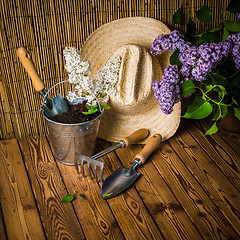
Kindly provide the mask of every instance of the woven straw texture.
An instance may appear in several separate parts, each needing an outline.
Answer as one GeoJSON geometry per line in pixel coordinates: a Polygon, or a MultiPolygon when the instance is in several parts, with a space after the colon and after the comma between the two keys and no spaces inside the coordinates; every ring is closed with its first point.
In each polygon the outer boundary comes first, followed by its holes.
{"type": "MultiPolygon", "coordinates": [[[[120,18],[140,16],[154,18],[163,22],[171,29],[179,28],[172,23],[172,17],[175,11],[182,5],[184,13],[187,18],[194,16],[195,10],[197,10],[203,5],[208,5],[215,14],[210,27],[208,24],[202,25],[198,24],[198,33],[204,30],[217,25],[219,23],[220,15],[226,15],[226,10],[229,0],[153,0],[67,0],[63,1],[57,0],[0,0],[0,22],[1,26],[0,33],[0,139],[18,138],[28,136],[42,135],[47,133],[47,127],[40,111],[39,110],[42,100],[41,96],[35,91],[29,78],[18,59],[16,53],[16,49],[21,46],[25,46],[30,53],[38,72],[45,84],[47,89],[59,82],[67,79],[67,74],[64,68],[64,64],[62,51],[67,46],[73,46],[80,49],[87,38],[93,31],[103,24],[120,18]]],[[[64,85],[60,85],[52,93],[54,96],[59,91],[66,94],[68,86],[64,85]]],[[[229,18],[234,20],[234,16],[230,15],[229,18]]]]}

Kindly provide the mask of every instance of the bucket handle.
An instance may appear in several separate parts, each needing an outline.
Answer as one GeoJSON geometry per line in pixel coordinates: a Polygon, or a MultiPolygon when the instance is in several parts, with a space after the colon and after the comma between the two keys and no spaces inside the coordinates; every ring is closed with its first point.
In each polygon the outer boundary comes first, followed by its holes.
{"type": "MultiPolygon", "coordinates": [[[[64,83],[65,82],[70,82],[67,80],[63,81],[62,81],[56,84],[49,89],[45,94],[40,108],[40,109],[38,110],[43,112],[43,108],[44,104],[46,101],[48,93],[55,87],[60,84],[64,83]]],[[[97,102],[99,109],[99,110],[102,114],[103,110],[102,108],[101,110],[101,104],[100,104],[98,99],[95,94],[94,94],[92,90],[90,90],[93,95],[95,98],[97,102]]]]}

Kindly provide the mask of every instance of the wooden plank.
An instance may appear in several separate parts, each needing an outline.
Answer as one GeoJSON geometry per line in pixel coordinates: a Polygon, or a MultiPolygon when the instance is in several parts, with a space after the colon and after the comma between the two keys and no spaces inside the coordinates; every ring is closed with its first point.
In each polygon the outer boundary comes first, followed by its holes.
{"type": "Polygon", "coordinates": [[[45,137],[39,137],[35,138],[30,138],[19,139],[20,146],[23,153],[24,160],[27,167],[28,173],[37,203],[46,235],[48,239],[83,239],[84,237],[81,227],[71,204],[67,204],[61,203],[61,198],[67,194],[65,186],[63,182],[47,141],[45,137]]]}
{"type": "MultiPolygon", "coordinates": [[[[240,157],[240,133],[234,133],[228,132],[219,127],[219,131],[217,133],[213,134],[208,137],[209,142],[214,145],[216,144],[221,145],[225,148],[223,149],[233,149],[240,157]]],[[[193,122],[202,132],[206,132],[211,126],[211,125],[209,122],[209,120],[204,119],[200,121],[193,121],[193,122]]]]}
{"type": "MultiPolygon", "coordinates": [[[[151,215],[150,215],[138,193],[134,187],[130,187],[128,191],[126,191],[122,194],[106,200],[112,211],[126,239],[159,239],[163,239],[162,234],[151,215]]],[[[104,175],[107,176],[122,165],[114,152],[112,152],[102,158],[105,163],[104,171],[104,175]]],[[[97,152],[110,146],[110,144],[104,141],[98,141],[97,152]]]]}
{"type": "Polygon", "coordinates": [[[185,129],[187,126],[187,130],[198,143],[201,148],[221,170],[230,182],[239,190],[240,188],[240,158],[237,154],[220,136],[221,135],[216,135],[211,137],[203,135],[202,127],[201,129],[197,128],[202,126],[201,125],[201,124],[196,125],[192,123],[189,122],[185,124],[185,129]]]}
{"type": "MultiPolygon", "coordinates": [[[[182,161],[176,160],[176,157],[170,160],[172,165],[174,161],[174,167],[177,170],[175,174],[179,179],[179,184],[183,184],[187,186],[187,190],[196,193],[201,200],[201,202],[208,205],[209,210],[212,210],[208,214],[212,215],[213,219],[211,220],[216,228],[215,235],[222,224],[227,221],[226,226],[231,226],[229,230],[225,229],[227,237],[230,234],[235,234],[230,232],[231,228],[234,228],[237,233],[240,234],[239,228],[240,222],[238,214],[240,206],[240,193],[231,183],[215,164],[213,160],[205,153],[198,144],[200,144],[206,148],[209,144],[205,141],[200,143],[196,140],[186,131],[180,128],[179,131],[181,133],[175,135],[169,142],[178,156],[181,156],[182,161]],[[182,172],[182,176],[177,176],[179,175],[178,171],[182,172]],[[188,171],[185,171],[187,167],[188,171]],[[192,179],[194,175],[195,179],[192,179]],[[190,171],[191,173],[193,176],[190,175],[190,171]],[[208,198],[212,200],[211,202],[208,198]],[[219,212],[220,209],[221,215],[219,212]]],[[[168,151],[172,151],[168,149],[166,154],[168,158],[168,151]]],[[[171,155],[176,155],[172,153],[171,155]]]]}
{"type": "Polygon", "coordinates": [[[9,239],[34,239],[45,239],[45,237],[38,212],[33,195],[27,174],[18,144],[16,138],[11,140],[0,141],[0,157],[1,161],[0,168],[0,196],[3,213],[6,226],[7,235],[9,239]]]}
{"type": "MultiPolygon", "coordinates": [[[[88,176],[84,178],[82,174],[77,174],[74,166],[70,166],[57,162],[58,166],[64,182],[69,193],[73,193],[75,191],[79,193],[84,194],[85,199],[79,197],[72,202],[75,209],[76,214],[82,226],[86,239],[93,239],[97,240],[106,239],[125,239],[119,227],[117,222],[112,213],[106,201],[101,198],[100,193],[100,187],[97,183],[95,179],[92,179],[88,176]]],[[[85,171],[87,174],[87,169],[85,171]]]]}
{"type": "Polygon", "coordinates": [[[3,216],[1,204],[0,205],[0,232],[1,240],[7,240],[6,228],[5,225],[3,216]]]}
{"type": "MultiPolygon", "coordinates": [[[[144,166],[137,169],[137,172],[141,173],[141,177],[135,182],[135,186],[140,196],[148,210],[154,219],[156,223],[161,231],[165,239],[203,239],[199,233],[194,225],[191,221],[181,205],[168,187],[163,178],[159,173],[151,161],[151,157],[150,156],[148,162],[144,166]]],[[[141,151],[142,147],[138,145],[128,146],[128,149],[120,149],[116,151],[118,156],[122,163],[124,167],[129,167],[134,158],[137,153],[141,151]]],[[[152,155],[156,155],[156,153],[153,153],[152,155]]]]}

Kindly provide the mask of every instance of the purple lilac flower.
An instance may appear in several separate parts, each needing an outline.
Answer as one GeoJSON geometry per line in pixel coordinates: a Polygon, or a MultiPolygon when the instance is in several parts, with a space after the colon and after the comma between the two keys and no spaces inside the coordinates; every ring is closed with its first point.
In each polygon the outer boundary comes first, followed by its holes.
{"type": "Polygon", "coordinates": [[[191,44],[190,42],[186,42],[181,34],[176,30],[175,30],[170,33],[171,34],[160,35],[155,39],[151,46],[150,53],[150,54],[155,55],[159,54],[164,51],[167,50],[171,51],[171,52],[176,50],[177,48],[181,52],[187,49],[191,44]]]}
{"type": "Polygon", "coordinates": [[[240,13],[236,13],[236,17],[239,22],[240,20],[240,13]]]}
{"type": "Polygon", "coordinates": [[[237,44],[233,47],[232,54],[235,65],[238,70],[240,70],[240,44],[237,44]]]}
{"type": "Polygon", "coordinates": [[[232,50],[232,42],[228,39],[228,41],[216,43],[204,43],[199,46],[192,46],[183,52],[179,54],[179,59],[183,65],[180,71],[184,78],[184,80],[194,80],[202,82],[202,81],[206,80],[207,73],[211,72],[223,58],[227,58],[232,50]]]}
{"type": "Polygon", "coordinates": [[[232,43],[232,47],[231,49],[232,55],[235,65],[238,70],[240,70],[240,33],[236,33],[234,34],[230,34],[227,39],[226,41],[228,41],[231,45],[232,43]]]}
{"type": "Polygon", "coordinates": [[[160,105],[162,110],[165,114],[169,114],[173,111],[173,107],[175,103],[179,102],[181,97],[179,84],[179,80],[178,69],[176,65],[172,66],[173,65],[169,65],[167,68],[166,67],[162,76],[162,80],[153,82],[153,83],[152,87],[155,92],[155,96],[157,99],[160,105]]]}

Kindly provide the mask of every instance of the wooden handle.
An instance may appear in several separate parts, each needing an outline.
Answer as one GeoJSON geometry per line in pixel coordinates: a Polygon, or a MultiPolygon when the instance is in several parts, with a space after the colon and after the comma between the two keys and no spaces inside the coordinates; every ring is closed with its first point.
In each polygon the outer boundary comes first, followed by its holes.
{"type": "Polygon", "coordinates": [[[144,164],[147,158],[155,149],[159,147],[159,146],[162,141],[162,136],[160,134],[156,134],[152,136],[141,151],[135,156],[135,159],[138,158],[141,160],[142,164],[144,164]]]}
{"type": "Polygon", "coordinates": [[[33,63],[29,54],[24,47],[21,47],[17,49],[17,54],[23,66],[28,73],[32,81],[34,87],[36,91],[40,91],[44,89],[45,88],[44,84],[40,78],[33,63]]]}
{"type": "Polygon", "coordinates": [[[130,144],[135,143],[145,138],[149,135],[149,130],[145,129],[140,129],[136,131],[127,137],[122,138],[121,140],[125,141],[127,147],[130,144]]]}

